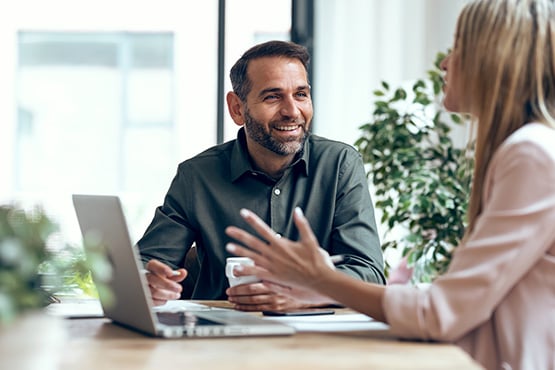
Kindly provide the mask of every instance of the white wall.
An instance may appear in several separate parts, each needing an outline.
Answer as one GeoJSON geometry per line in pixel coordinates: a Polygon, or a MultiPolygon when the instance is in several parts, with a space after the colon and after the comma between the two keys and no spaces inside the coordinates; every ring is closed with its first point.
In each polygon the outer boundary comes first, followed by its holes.
{"type": "Polygon", "coordinates": [[[446,50],[451,46],[458,12],[466,0],[317,0],[315,6],[316,17],[315,28],[313,93],[315,107],[314,132],[320,135],[353,144],[359,136],[358,127],[368,121],[372,112],[373,91],[379,87],[383,79],[394,87],[404,82],[425,77],[428,69],[432,66],[437,52],[446,50]]]}

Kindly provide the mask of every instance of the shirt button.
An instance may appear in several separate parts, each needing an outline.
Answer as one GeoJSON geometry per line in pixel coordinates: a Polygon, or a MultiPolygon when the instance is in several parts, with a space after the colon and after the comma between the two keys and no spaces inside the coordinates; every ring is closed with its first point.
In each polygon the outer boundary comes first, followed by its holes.
{"type": "Polygon", "coordinates": [[[280,195],[281,191],[279,188],[275,188],[277,189],[274,189],[274,194],[276,195],[280,195]]]}

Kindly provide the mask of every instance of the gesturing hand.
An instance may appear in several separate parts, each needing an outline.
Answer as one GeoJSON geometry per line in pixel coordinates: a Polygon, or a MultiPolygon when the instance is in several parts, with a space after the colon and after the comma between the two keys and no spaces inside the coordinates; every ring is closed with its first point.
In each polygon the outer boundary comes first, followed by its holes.
{"type": "Polygon", "coordinates": [[[313,288],[317,286],[321,279],[335,267],[330,263],[329,256],[320,247],[317,240],[301,210],[297,207],[293,215],[295,224],[299,230],[300,241],[293,241],[279,236],[263,221],[254,213],[245,209],[241,209],[241,215],[249,225],[253,227],[264,240],[257,237],[239,228],[232,226],[226,228],[226,234],[248,247],[248,249],[234,243],[230,243],[225,247],[230,253],[251,258],[255,261],[255,267],[243,266],[245,272],[256,275],[262,280],[292,286],[313,288]]]}

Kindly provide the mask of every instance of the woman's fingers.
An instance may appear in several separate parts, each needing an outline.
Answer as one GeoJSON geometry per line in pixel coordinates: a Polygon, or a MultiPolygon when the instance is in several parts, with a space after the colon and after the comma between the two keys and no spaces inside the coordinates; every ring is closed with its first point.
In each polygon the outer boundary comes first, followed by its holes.
{"type": "Polygon", "coordinates": [[[227,235],[243,244],[247,246],[251,249],[257,251],[255,252],[263,253],[266,246],[266,243],[262,241],[258,238],[247,232],[241,229],[234,226],[228,226],[225,231],[227,235]]]}
{"type": "Polygon", "coordinates": [[[253,212],[249,210],[245,209],[241,209],[240,213],[243,218],[258,232],[260,236],[264,238],[268,243],[272,243],[274,240],[279,239],[279,235],[273,230],[261,219],[253,212]]]}
{"type": "MultiPolygon", "coordinates": [[[[276,255],[273,249],[281,249],[281,247],[276,244],[279,242],[279,236],[262,220],[254,213],[246,209],[242,209],[240,213],[247,223],[254,228],[257,233],[265,240],[262,240],[239,228],[232,226],[226,228],[227,235],[233,238],[249,248],[265,256],[269,261],[276,255]],[[273,244],[273,248],[268,248],[268,244],[273,244]]],[[[255,259],[252,254],[246,255],[240,254],[243,256],[247,256],[255,259]]],[[[245,253],[244,249],[240,252],[245,253]]]]}
{"type": "Polygon", "coordinates": [[[286,238],[281,238],[262,220],[254,213],[245,209],[241,209],[241,215],[245,220],[260,236],[263,240],[239,228],[232,226],[226,228],[226,234],[234,239],[239,243],[229,243],[226,247],[228,252],[241,256],[252,258],[256,265],[264,269],[264,277],[259,271],[256,275],[265,280],[277,281],[298,284],[309,276],[315,276],[319,274],[318,267],[325,258],[321,254],[319,244],[308,222],[300,208],[296,208],[293,216],[295,224],[300,233],[300,241],[292,241],[286,238]]]}
{"type": "MultiPolygon", "coordinates": [[[[263,257],[260,253],[254,252],[251,250],[243,247],[235,243],[227,243],[226,246],[226,250],[231,253],[243,257],[248,257],[252,259],[258,265],[263,265],[263,257]]],[[[242,241],[244,244],[249,245],[243,241],[242,241]]],[[[238,237],[237,239],[241,241],[238,237]]],[[[226,231],[230,229],[228,228],[226,231]]]]}
{"type": "Polygon", "coordinates": [[[304,216],[304,214],[300,207],[296,207],[294,211],[294,221],[299,231],[301,242],[305,244],[319,248],[319,244],[314,234],[308,221],[304,216]]]}

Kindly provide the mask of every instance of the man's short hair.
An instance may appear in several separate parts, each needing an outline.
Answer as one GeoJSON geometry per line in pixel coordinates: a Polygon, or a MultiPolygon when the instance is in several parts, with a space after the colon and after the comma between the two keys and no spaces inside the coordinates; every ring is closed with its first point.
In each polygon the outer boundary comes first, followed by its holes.
{"type": "Polygon", "coordinates": [[[292,42],[285,41],[273,40],[256,45],[246,51],[236,62],[231,69],[230,73],[230,77],[233,90],[242,101],[246,101],[246,97],[250,91],[252,84],[247,75],[247,69],[250,61],[264,57],[281,57],[297,59],[302,63],[308,75],[308,66],[310,62],[310,56],[306,47],[292,42]]]}

